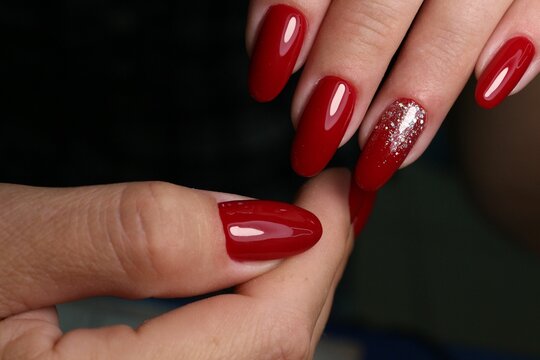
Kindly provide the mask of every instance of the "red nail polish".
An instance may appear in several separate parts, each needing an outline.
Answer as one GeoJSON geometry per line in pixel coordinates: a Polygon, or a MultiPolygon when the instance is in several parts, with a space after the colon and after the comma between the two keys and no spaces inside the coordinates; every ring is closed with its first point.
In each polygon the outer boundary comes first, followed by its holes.
{"type": "Polygon", "coordinates": [[[356,237],[358,236],[364,227],[371,213],[375,203],[377,193],[363,190],[358,186],[353,178],[351,182],[349,197],[349,201],[350,217],[355,236],[356,237]]]}
{"type": "Polygon", "coordinates": [[[292,146],[291,157],[292,167],[300,176],[314,176],[324,169],[335,153],[346,131],[354,109],[356,98],[354,90],[348,83],[337,77],[329,76],[320,80],[307,104],[299,122],[296,135],[292,146]]]}
{"type": "Polygon", "coordinates": [[[260,28],[257,40],[253,49],[249,77],[249,90],[254,99],[261,102],[271,101],[280,93],[285,86],[293,71],[302,47],[307,24],[304,15],[294,8],[284,5],[275,5],[269,8],[260,28]]]}
{"type": "Polygon", "coordinates": [[[484,108],[491,109],[503,101],[512,91],[519,82],[529,66],[535,54],[535,48],[533,44],[529,39],[520,36],[510,39],[504,44],[484,70],[478,81],[475,93],[475,97],[478,104],[484,108]]]}
{"type": "Polygon", "coordinates": [[[365,191],[376,191],[385,184],[399,168],[416,142],[425,127],[427,118],[425,110],[413,100],[407,99],[398,99],[387,108],[376,125],[363,149],[357,164],[355,175],[356,182],[365,191]]]}
{"type": "Polygon", "coordinates": [[[231,201],[218,204],[219,210],[225,233],[227,250],[230,257],[236,260],[268,260],[288,257],[305,251],[317,243],[322,235],[322,225],[316,216],[308,211],[293,205],[271,201],[249,200],[247,201],[231,201]]]}

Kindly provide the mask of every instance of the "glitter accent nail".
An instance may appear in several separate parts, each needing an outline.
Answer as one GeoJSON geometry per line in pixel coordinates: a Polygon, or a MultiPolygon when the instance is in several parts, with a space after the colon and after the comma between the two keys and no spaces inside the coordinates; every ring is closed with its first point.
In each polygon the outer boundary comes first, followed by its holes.
{"type": "Polygon", "coordinates": [[[356,168],[355,177],[358,184],[363,190],[374,191],[383,186],[399,168],[407,156],[425,127],[427,118],[425,110],[416,101],[409,99],[398,99],[385,110],[371,134],[361,154],[356,168]]]}

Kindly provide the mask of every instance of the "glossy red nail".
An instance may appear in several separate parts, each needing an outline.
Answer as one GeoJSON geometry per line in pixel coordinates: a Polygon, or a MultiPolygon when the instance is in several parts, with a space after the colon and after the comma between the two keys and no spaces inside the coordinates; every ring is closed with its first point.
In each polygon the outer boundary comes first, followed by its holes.
{"type": "Polygon", "coordinates": [[[351,223],[353,226],[355,237],[357,237],[365,226],[374,206],[377,194],[376,192],[366,191],[363,190],[358,186],[353,178],[351,182],[349,197],[349,206],[351,223]]]}
{"type": "Polygon", "coordinates": [[[500,103],[509,95],[519,82],[529,66],[535,54],[535,48],[532,42],[524,37],[520,36],[508,40],[500,49],[484,70],[478,81],[475,93],[475,97],[478,104],[484,108],[491,109],[500,103]]]}
{"type": "Polygon", "coordinates": [[[299,122],[291,153],[291,161],[293,169],[301,176],[314,176],[324,169],[335,153],[346,131],[354,109],[356,98],[354,89],[345,81],[337,77],[329,76],[320,80],[307,104],[299,122]]]}
{"type": "Polygon", "coordinates": [[[253,49],[249,77],[249,89],[252,96],[256,101],[265,102],[273,100],[284,88],[292,73],[301,50],[307,25],[304,15],[294,8],[284,5],[275,5],[269,8],[260,28],[257,40],[253,49]]]}
{"type": "Polygon", "coordinates": [[[293,205],[272,201],[251,200],[247,201],[232,201],[218,204],[220,214],[226,237],[226,245],[229,256],[236,260],[268,260],[288,257],[305,251],[317,243],[322,235],[322,226],[317,217],[308,211],[293,205]]]}
{"type": "Polygon", "coordinates": [[[363,149],[357,164],[355,174],[356,182],[364,191],[375,191],[383,186],[399,168],[407,156],[425,127],[427,118],[425,110],[413,100],[407,99],[398,99],[387,108],[376,125],[363,149]]]}

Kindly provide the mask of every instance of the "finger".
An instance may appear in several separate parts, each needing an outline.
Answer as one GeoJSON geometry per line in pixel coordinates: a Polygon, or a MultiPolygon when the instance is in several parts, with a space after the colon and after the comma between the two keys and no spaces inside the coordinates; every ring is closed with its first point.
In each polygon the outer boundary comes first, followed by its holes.
{"type": "Polygon", "coordinates": [[[404,37],[422,2],[421,0],[408,1],[392,0],[375,1],[335,0],[331,4],[309,56],[308,61],[295,95],[292,116],[294,125],[298,124],[297,131],[291,154],[292,166],[297,173],[304,176],[312,176],[318,173],[327,165],[339,146],[347,141],[356,131],[387,68],[389,63],[404,37]]]}
{"type": "Polygon", "coordinates": [[[311,353],[314,354],[316,350],[321,337],[326,327],[332,308],[335,292],[339,283],[340,282],[346,267],[348,259],[344,259],[339,266],[338,270],[335,275],[327,298],[323,306],[319,316],[315,324],[311,340],[311,353]]]}
{"type": "Polygon", "coordinates": [[[489,0],[472,1],[468,0],[450,1],[426,1],[423,6],[389,77],[370,108],[360,129],[360,140],[363,150],[357,165],[355,176],[357,183],[365,190],[376,190],[386,183],[398,168],[408,165],[420,156],[433,138],[444,118],[467,81],[483,46],[512,1],[508,0],[493,1],[489,0]]]}
{"type": "MultiPolygon", "coordinates": [[[[221,295],[194,303],[149,321],[136,330],[123,326],[95,329],[78,330],[65,334],[46,337],[37,332],[29,332],[14,342],[4,342],[5,347],[14,351],[29,351],[47,356],[53,353],[58,360],[77,358],[82,360],[98,358],[136,359],[226,359],[247,360],[267,358],[304,358],[310,353],[312,333],[318,318],[328,311],[330,296],[336,285],[351,247],[352,238],[347,201],[348,176],[341,170],[324,174],[305,187],[298,203],[315,212],[328,228],[319,244],[305,254],[314,254],[306,257],[301,261],[285,260],[282,264],[283,268],[277,268],[271,276],[263,276],[238,289],[244,294],[221,295]]],[[[9,318],[0,323],[0,329],[11,339],[16,324],[9,318]]]]}
{"type": "Polygon", "coordinates": [[[0,243],[2,250],[0,269],[0,318],[24,311],[88,296],[111,295],[133,298],[187,296],[209,292],[232,286],[258,275],[277,265],[273,260],[292,255],[310,248],[320,237],[321,230],[320,223],[313,214],[292,205],[265,201],[230,201],[231,195],[209,193],[163,183],[150,182],[68,189],[45,189],[11,185],[0,185],[0,243]]]}
{"type": "Polygon", "coordinates": [[[281,92],[294,70],[300,68],[304,62],[329,4],[331,0],[317,0],[313,1],[299,0],[289,0],[284,3],[276,0],[251,0],[246,33],[247,50],[251,55],[251,61],[249,79],[249,86],[250,92],[254,99],[262,102],[271,101],[281,92]]]}
{"type": "MultiPolygon", "coordinates": [[[[350,224],[348,205],[348,189],[350,179],[343,170],[326,171],[304,188],[297,203],[314,212],[321,220],[325,232],[319,243],[308,252],[287,260],[271,271],[240,286],[237,292],[261,300],[277,316],[288,323],[290,328],[288,333],[294,332],[294,340],[300,344],[301,351],[310,351],[313,347],[312,339],[317,339],[313,335],[318,320],[323,312],[324,307],[333,292],[336,281],[340,277],[342,266],[350,254],[353,239],[350,224]]],[[[325,313],[322,318],[327,318],[325,313]]]]}
{"type": "Polygon", "coordinates": [[[55,307],[50,307],[42,309],[30,311],[13,316],[7,320],[0,321],[0,359],[20,359],[20,360],[44,358],[42,355],[58,340],[62,333],[59,327],[58,316],[55,307]]]}
{"type": "Polygon", "coordinates": [[[516,93],[525,87],[540,71],[540,58],[536,53],[536,45],[540,40],[540,2],[533,0],[517,0],[512,5],[503,18],[490,38],[481,54],[476,66],[476,74],[479,80],[476,88],[475,97],[479,105],[485,108],[493,108],[503,101],[508,95],[516,93]]]}

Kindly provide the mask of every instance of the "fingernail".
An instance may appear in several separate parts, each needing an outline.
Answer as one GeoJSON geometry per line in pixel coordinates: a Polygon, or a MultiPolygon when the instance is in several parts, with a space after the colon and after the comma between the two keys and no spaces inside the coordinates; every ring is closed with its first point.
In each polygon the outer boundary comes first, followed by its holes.
{"type": "Polygon", "coordinates": [[[310,212],[296,206],[280,202],[255,200],[247,201],[234,201],[219,203],[218,206],[226,237],[226,245],[229,256],[233,259],[247,261],[280,259],[298,254],[305,251],[315,245],[322,235],[322,225],[316,216],[310,212]]]}
{"type": "Polygon", "coordinates": [[[427,119],[425,110],[413,100],[407,99],[398,99],[386,109],[376,125],[362,151],[356,167],[355,176],[357,184],[365,191],[376,191],[384,185],[400,167],[424,129],[427,119]]]}
{"type": "Polygon", "coordinates": [[[307,24],[304,15],[294,8],[284,5],[274,5],[268,10],[260,28],[257,40],[253,49],[249,77],[249,88],[252,96],[256,101],[265,102],[273,100],[284,88],[293,71],[302,47],[307,24]]]}
{"type": "Polygon", "coordinates": [[[475,97],[478,104],[485,108],[490,109],[496,106],[500,103],[509,95],[519,82],[525,73],[531,62],[535,54],[535,48],[532,42],[525,37],[519,36],[508,40],[499,50],[485,69],[478,81],[475,93],[475,97]]]}
{"type": "Polygon", "coordinates": [[[357,237],[365,226],[374,206],[377,194],[376,192],[366,191],[361,189],[353,178],[351,181],[349,196],[349,206],[351,223],[353,226],[355,237],[357,237]]]}
{"type": "Polygon", "coordinates": [[[345,81],[337,77],[329,76],[320,80],[307,104],[299,122],[296,135],[292,146],[291,157],[292,167],[300,176],[314,176],[324,169],[335,153],[346,131],[354,109],[356,98],[354,89],[345,81]]]}

